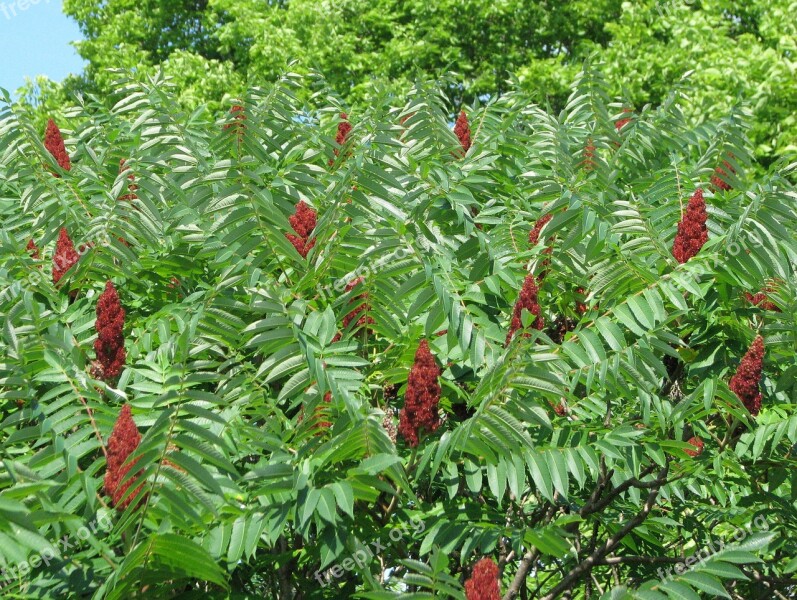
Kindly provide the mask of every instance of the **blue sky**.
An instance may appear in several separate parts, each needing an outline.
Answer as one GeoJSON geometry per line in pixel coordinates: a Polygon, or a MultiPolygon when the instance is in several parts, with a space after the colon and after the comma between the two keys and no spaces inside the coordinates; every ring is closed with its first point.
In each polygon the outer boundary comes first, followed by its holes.
{"type": "Polygon", "coordinates": [[[13,92],[23,84],[25,76],[46,75],[58,82],[70,73],[78,73],[82,71],[83,62],[69,43],[80,38],[80,33],[76,23],[61,13],[62,0],[0,0],[0,86],[13,92]]]}

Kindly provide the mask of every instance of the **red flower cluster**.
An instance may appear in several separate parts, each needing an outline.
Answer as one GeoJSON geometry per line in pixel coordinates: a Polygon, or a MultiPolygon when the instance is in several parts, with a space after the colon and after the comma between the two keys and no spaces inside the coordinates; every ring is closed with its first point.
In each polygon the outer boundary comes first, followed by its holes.
{"type": "Polygon", "coordinates": [[[685,213],[680,220],[672,251],[673,255],[679,263],[684,263],[696,255],[708,239],[708,231],[706,225],[707,215],[705,202],[703,196],[702,189],[698,188],[690,199],[685,213]]]}
{"type": "MultiPolygon", "coordinates": [[[[727,191],[732,189],[732,186],[723,179],[723,178],[728,176],[728,172],[733,173],[737,173],[733,167],[727,160],[723,160],[723,166],[717,166],[711,179],[711,183],[715,190],[727,191]]],[[[732,154],[728,155],[733,158],[732,154]]]]}
{"type": "Polygon", "coordinates": [[[454,128],[454,133],[459,140],[463,150],[461,155],[464,156],[471,146],[471,134],[468,120],[464,111],[461,111],[456,121],[454,128]]]}
{"type": "Polygon", "coordinates": [[[736,373],[729,382],[729,387],[739,398],[754,418],[760,412],[762,397],[759,387],[763,369],[764,343],[762,336],[757,335],[741,362],[736,373]]]}
{"type": "MultiPolygon", "coordinates": [[[[53,156],[60,167],[67,171],[71,170],[71,162],[66,150],[63,138],[59,129],[53,119],[49,119],[46,129],[45,134],[44,144],[46,148],[53,156]]],[[[57,177],[61,177],[57,173],[53,173],[57,177]]]]}
{"type": "Polygon", "coordinates": [[[438,381],[440,370],[430,350],[426,340],[422,340],[415,355],[415,359],[409,375],[405,396],[404,408],[400,411],[399,427],[398,431],[411,447],[416,447],[419,442],[419,433],[424,430],[430,433],[435,431],[439,426],[438,404],[441,396],[441,387],[438,381]]]}
{"type": "Polygon", "coordinates": [[[107,281],[104,292],[99,297],[96,308],[97,318],[95,324],[98,336],[94,343],[94,347],[99,365],[99,376],[107,382],[116,379],[121,372],[125,362],[126,356],[124,345],[123,331],[125,312],[120,303],[118,295],[112,283],[107,281]]]}
{"type": "Polygon", "coordinates": [[[703,452],[704,444],[703,440],[695,436],[689,439],[688,443],[695,447],[695,450],[686,449],[685,451],[689,456],[694,457],[698,456],[703,452]]]}
{"type": "Polygon", "coordinates": [[[136,482],[135,477],[122,484],[122,481],[138,459],[129,464],[123,464],[136,449],[141,441],[141,437],[132,418],[131,409],[129,404],[124,405],[115,424],[107,445],[107,460],[104,487],[106,494],[111,497],[113,505],[120,510],[127,508],[143,486],[143,482],[133,493],[123,500],[122,499],[129,488],[136,482]]]}
{"type": "Polygon", "coordinates": [[[30,254],[33,259],[40,259],[40,252],[33,239],[30,239],[26,247],[26,249],[30,254]]]}
{"type": "MultiPolygon", "coordinates": [[[[128,184],[128,193],[120,196],[119,201],[131,201],[138,198],[135,192],[139,187],[134,183],[135,179],[135,175],[131,173],[128,175],[128,179],[131,183],[128,184]]],[[[119,170],[120,174],[130,169],[131,168],[124,163],[126,163],[125,159],[120,159],[119,170]]]]}
{"type": "Polygon", "coordinates": [[[315,239],[310,239],[310,235],[315,227],[317,219],[317,213],[308,205],[302,200],[296,206],[295,214],[289,217],[289,222],[297,235],[291,234],[285,234],[289,241],[293,244],[297,251],[302,257],[306,257],[315,244],[315,239]]]}
{"type": "Polygon", "coordinates": [[[491,558],[483,558],[474,565],[471,578],[465,582],[466,600],[501,600],[500,592],[499,571],[498,567],[491,558]]]}
{"type": "MultiPolygon", "coordinates": [[[[367,314],[371,306],[364,302],[358,306],[353,310],[343,317],[342,324],[344,329],[348,327],[350,323],[356,319],[356,327],[359,327],[376,322],[367,314]]],[[[358,277],[347,284],[345,288],[346,292],[352,291],[358,285],[364,282],[364,277],[358,277]]],[[[364,300],[368,298],[367,292],[366,292],[349,301],[352,302],[356,299],[360,299],[364,300]]]]}
{"type": "Polygon", "coordinates": [[[528,275],[525,280],[519,296],[515,304],[509,330],[506,339],[506,345],[508,345],[516,332],[522,328],[522,322],[521,317],[523,308],[536,317],[532,326],[540,331],[543,327],[543,319],[541,315],[541,308],[538,302],[538,289],[533,275],[528,275]]]}
{"type": "Polygon", "coordinates": [[[56,285],[67,271],[78,262],[79,256],[74,247],[73,243],[68,234],[66,228],[61,228],[57,242],[53,259],[53,268],[52,272],[53,282],[56,285]]]}

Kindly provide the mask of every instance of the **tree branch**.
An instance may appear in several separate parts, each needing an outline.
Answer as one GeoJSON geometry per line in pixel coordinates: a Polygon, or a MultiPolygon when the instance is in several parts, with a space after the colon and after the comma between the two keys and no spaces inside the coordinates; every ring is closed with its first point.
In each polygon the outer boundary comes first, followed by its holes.
{"type": "Polygon", "coordinates": [[[594,567],[597,561],[603,560],[605,556],[615,548],[625,536],[645,520],[654,506],[661,486],[665,483],[669,465],[668,463],[660,471],[654,485],[641,510],[637,515],[583,561],[575,567],[547,594],[540,600],[554,600],[566,590],[570,589],[571,585],[594,567]]]}

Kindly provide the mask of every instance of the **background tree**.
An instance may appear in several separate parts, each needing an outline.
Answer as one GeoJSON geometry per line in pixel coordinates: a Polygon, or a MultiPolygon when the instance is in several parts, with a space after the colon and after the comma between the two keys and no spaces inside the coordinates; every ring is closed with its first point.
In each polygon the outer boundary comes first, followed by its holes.
{"type": "Polygon", "coordinates": [[[636,109],[647,103],[658,105],[686,72],[693,72],[693,101],[687,119],[719,118],[740,101],[748,102],[753,110],[750,135],[754,142],[754,156],[768,166],[775,158],[794,151],[797,134],[797,84],[793,76],[797,34],[790,0],[731,1],[727,0],[621,2],[617,0],[579,0],[559,3],[474,0],[466,2],[446,0],[432,4],[418,0],[346,0],[341,2],[233,0],[188,0],[180,2],[65,0],[64,11],[77,20],[86,38],[77,47],[89,64],[83,79],[66,83],[68,94],[77,89],[107,96],[116,76],[107,69],[130,69],[149,74],[160,68],[175,81],[186,109],[207,101],[217,111],[224,96],[240,96],[247,86],[275,80],[288,67],[301,73],[316,68],[349,104],[365,105],[377,90],[386,88],[402,99],[417,77],[441,77],[451,70],[458,74],[446,84],[446,95],[455,108],[480,96],[501,94],[511,77],[536,100],[560,110],[570,92],[568,85],[590,56],[602,64],[612,93],[626,95],[636,109]]]}

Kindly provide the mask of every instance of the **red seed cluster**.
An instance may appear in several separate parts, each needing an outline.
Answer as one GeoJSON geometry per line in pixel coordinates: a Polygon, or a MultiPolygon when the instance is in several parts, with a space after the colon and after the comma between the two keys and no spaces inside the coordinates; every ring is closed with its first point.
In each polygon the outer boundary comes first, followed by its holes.
{"type": "Polygon", "coordinates": [[[686,211],[680,220],[672,251],[673,255],[679,263],[684,263],[696,255],[708,239],[708,231],[706,225],[707,215],[705,202],[703,196],[702,189],[698,188],[690,199],[686,211]]]}
{"type": "Polygon", "coordinates": [[[130,405],[126,404],[122,409],[108,441],[106,472],[104,482],[104,488],[107,495],[111,497],[113,505],[120,511],[126,509],[142,488],[143,483],[123,501],[122,498],[130,487],[137,482],[135,477],[122,484],[122,481],[138,459],[127,465],[123,464],[136,449],[141,441],[141,437],[132,417],[130,405]]]}
{"type": "MultiPolygon", "coordinates": [[[[364,302],[343,317],[342,324],[344,329],[348,327],[351,322],[356,320],[356,327],[361,327],[375,322],[368,312],[370,309],[370,305],[364,302]]],[[[364,277],[358,277],[347,284],[345,289],[347,293],[356,287],[364,282],[364,277]]],[[[366,300],[368,297],[368,293],[364,292],[350,301],[352,302],[357,299],[366,300]]]]}
{"type": "Polygon", "coordinates": [[[430,350],[426,340],[422,340],[416,353],[414,363],[410,371],[406,390],[404,408],[400,411],[399,432],[411,447],[417,446],[419,442],[419,435],[422,431],[433,432],[439,427],[440,421],[438,413],[438,406],[441,394],[441,387],[438,381],[440,370],[430,350]]]}
{"type": "MultiPolygon", "coordinates": [[[[727,160],[723,160],[723,166],[717,166],[711,179],[711,183],[715,190],[729,191],[733,187],[722,178],[728,177],[729,173],[737,173],[733,167],[727,160]]],[[[729,157],[733,158],[732,153],[729,157]]]]}
{"type": "Polygon", "coordinates": [[[694,446],[695,450],[686,449],[685,451],[689,456],[694,457],[698,456],[703,452],[704,444],[703,440],[695,436],[689,439],[688,443],[694,446]]]}
{"type": "Polygon", "coordinates": [[[525,280],[519,296],[515,304],[509,330],[506,339],[506,345],[509,344],[515,333],[523,327],[521,317],[523,308],[536,317],[532,325],[536,329],[541,330],[544,324],[541,314],[541,308],[538,301],[538,290],[535,279],[533,275],[528,275],[525,280]]]}
{"type": "Polygon", "coordinates": [[[296,234],[285,234],[289,241],[293,244],[297,251],[302,257],[306,257],[315,244],[315,238],[310,239],[310,235],[315,227],[317,219],[317,212],[303,201],[300,201],[296,206],[295,213],[288,219],[296,234]]]}
{"type": "Polygon", "coordinates": [[[26,247],[26,249],[30,255],[33,259],[40,259],[40,252],[33,239],[30,239],[26,247]]]}
{"type": "Polygon", "coordinates": [[[483,558],[477,562],[474,566],[471,577],[465,583],[466,600],[500,600],[500,590],[499,571],[498,567],[491,558],[483,558]]]}
{"type": "Polygon", "coordinates": [[[117,292],[112,283],[107,281],[104,292],[99,297],[96,308],[97,317],[95,325],[98,336],[94,343],[101,378],[106,381],[111,381],[117,378],[123,369],[126,357],[124,342],[123,331],[125,312],[121,305],[117,292]]]}
{"type": "MultiPolygon", "coordinates": [[[[66,150],[63,138],[59,129],[53,119],[49,119],[46,129],[45,134],[44,144],[46,148],[53,156],[60,167],[67,171],[71,170],[71,164],[69,156],[66,150]]],[[[53,174],[57,177],[61,177],[57,174],[53,174]]]]}
{"type": "Polygon", "coordinates": [[[456,121],[454,128],[454,133],[459,140],[463,150],[462,153],[462,157],[468,151],[471,146],[471,134],[468,120],[464,111],[461,111],[456,121]]]}
{"type": "Polygon", "coordinates": [[[760,411],[762,396],[759,386],[762,375],[764,352],[764,342],[762,337],[758,334],[739,365],[736,373],[729,382],[729,387],[739,398],[752,416],[756,416],[760,411]]]}
{"type": "MultiPolygon", "coordinates": [[[[130,201],[134,200],[138,198],[135,192],[139,187],[135,184],[135,175],[131,173],[128,175],[128,179],[131,183],[128,184],[128,193],[121,196],[119,198],[120,201],[130,201]]],[[[119,170],[120,175],[125,171],[130,170],[130,167],[126,165],[126,159],[120,159],[119,170]]]]}
{"type": "Polygon", "coordinates": [[[68,234],[66,228],[61,228],[57,242],[53,259],[53,268],[52,273],[53,279],[53,283],[57,284],[66,272],[79,261],[79,255],[76,251],[73,243],[68,234]]]}

